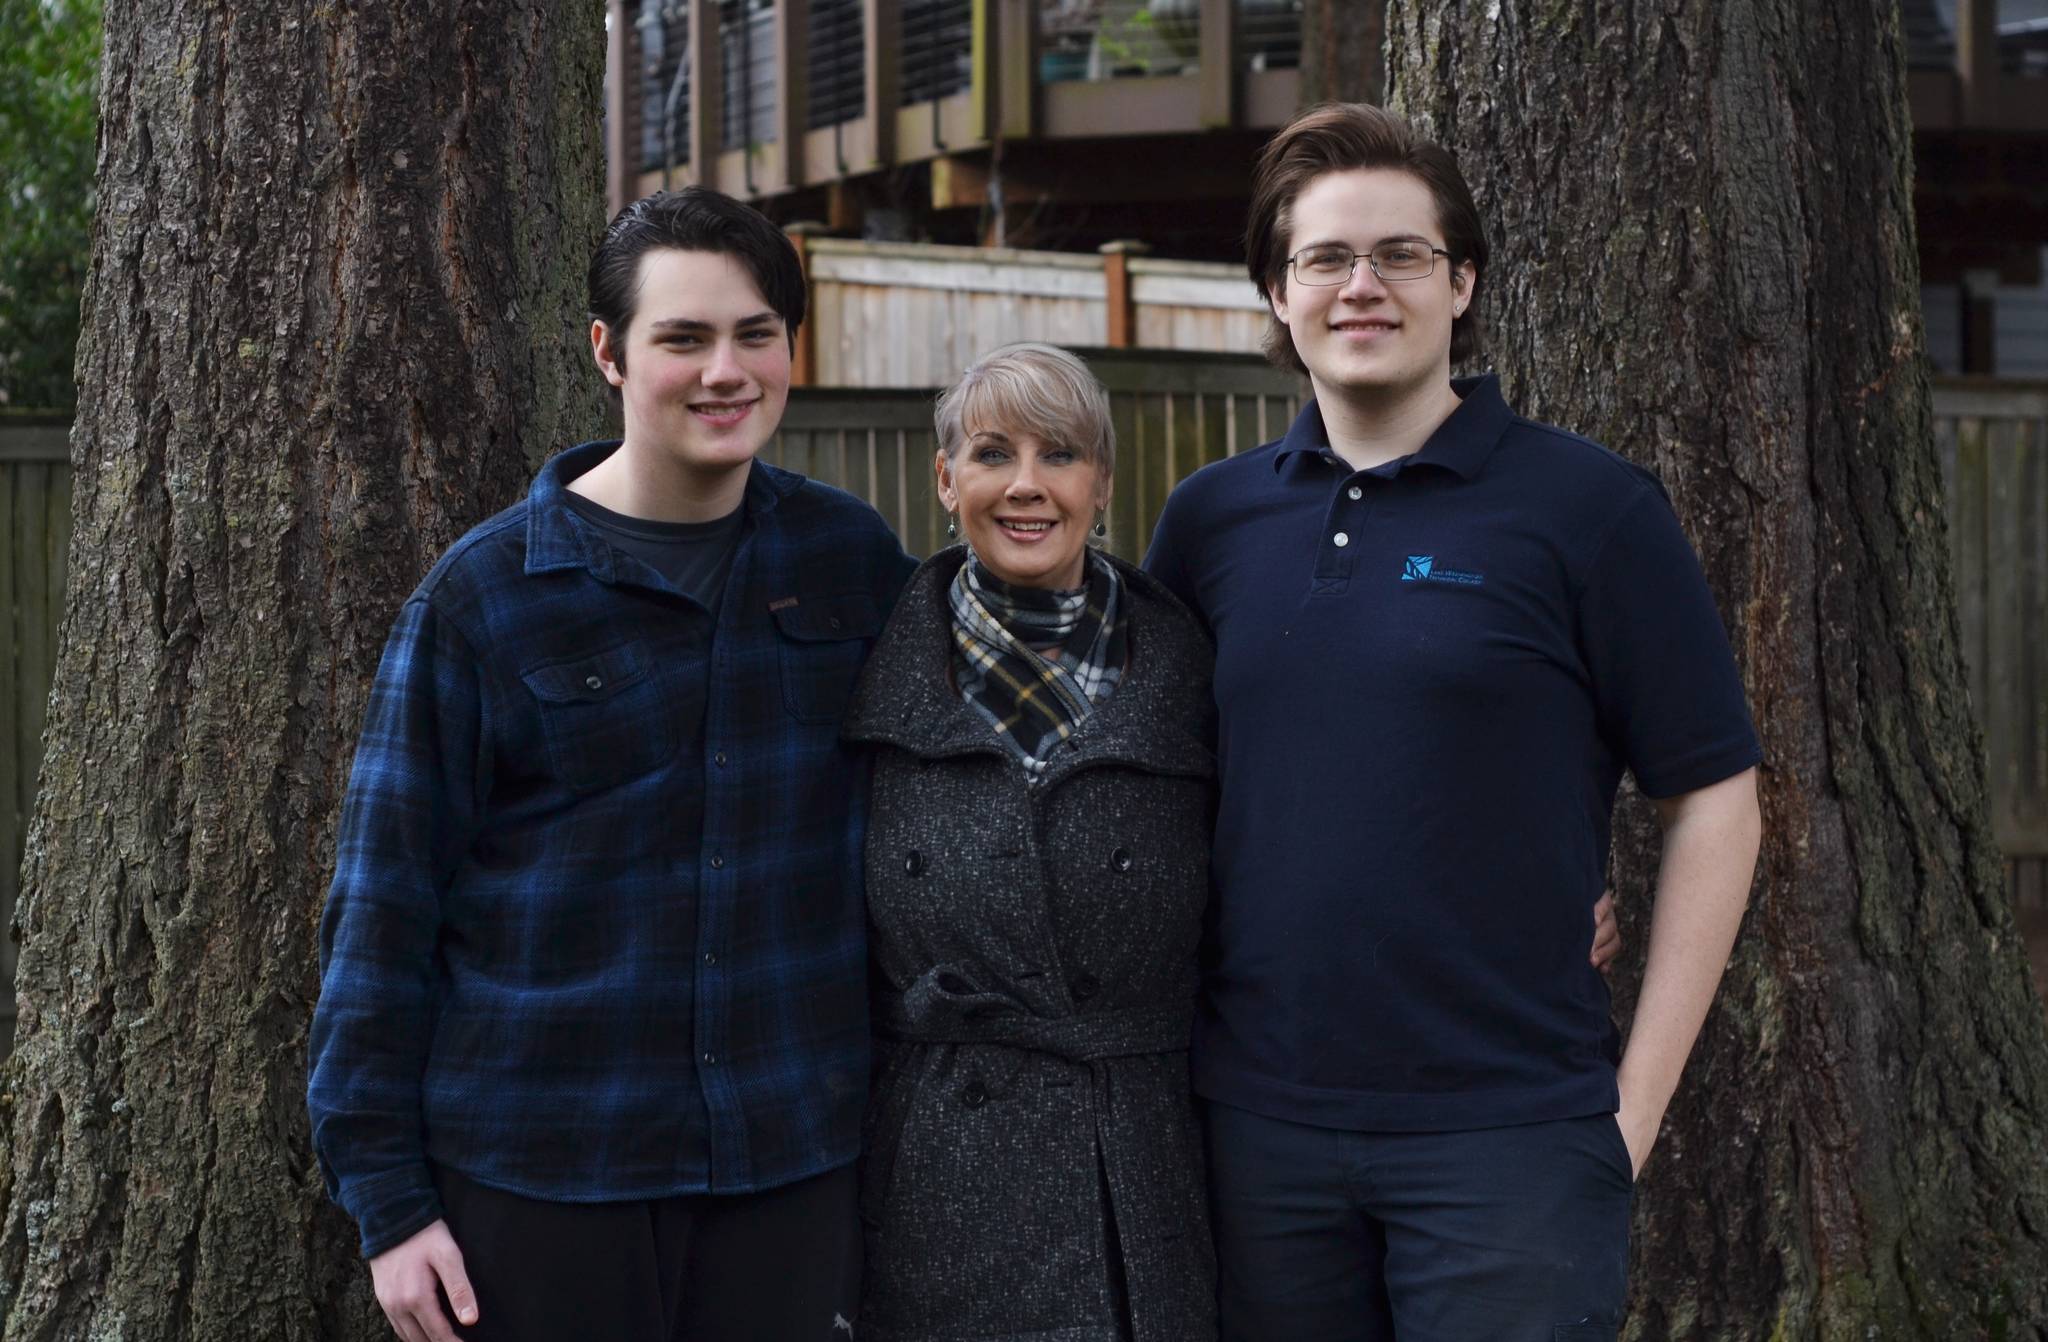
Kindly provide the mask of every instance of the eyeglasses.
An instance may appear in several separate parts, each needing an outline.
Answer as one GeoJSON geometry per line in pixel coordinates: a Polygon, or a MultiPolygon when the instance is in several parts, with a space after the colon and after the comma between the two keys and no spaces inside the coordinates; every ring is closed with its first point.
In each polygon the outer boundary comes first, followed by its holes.
{"type": "MultiPolygon", "coordinates": [[[[1451,257],[1448,251],[1421,242],[1392,241],[1380,244],[1363,257],[1374,274],[1384,281],[1405,281],[1426,278],[1433,273],[1435,256],[1451,257]]],[[[1322,286],[1342,284],[1351,278],[1362,255],[1341,244],[1322,244],[1303,249],[1289,258],[1295,280],[1303,285],[1322,286]]]]}

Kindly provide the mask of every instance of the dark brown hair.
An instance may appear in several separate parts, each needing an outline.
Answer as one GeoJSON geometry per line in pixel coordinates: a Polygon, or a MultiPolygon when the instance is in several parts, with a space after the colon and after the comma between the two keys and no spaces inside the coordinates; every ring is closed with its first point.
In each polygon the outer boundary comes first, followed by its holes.
{"type": "Polygon", "coordinates": [[[743,266],[784,324],[792,347],[805,314],[806,294],[803,270],[793,246],[780,229],[751,207],[712,189],[691,185],[676,191],[655,193],[625,206],[612,221],[590,263],[587,274],[590,316],[606,325],[615,362],[624,373],[627,332],[637,308],[640,261],[648,251],[660,249],[713,252],[731,256],[743,266]]]}
{"type": "MultiPolygon", "coordinates": [[[[1328,172],[1381,167],[1407,172],[1423,183],[1434,199],[1451,267],[1470,261],[1476,270],[1465,311],[1453,321],[1450,354],[1455,363],[1479,353],[1483,339],[1477,299],[1488,256],[1482,225],[1470,191],[1451,153],[1419,135],[1405,119],[1378,107],[1352,103],[1322,103],[1303,112],[1268,142],[1257,159],[1245,241],[1248,269],[1261,297],[1270,303],[1273,294],[1285,290],[1293,202],[1312,180],[1328,172]]],[[[1287,326],[1271,316],[1262,346],[1273,363],[1306,374],[1287,326]]]]}

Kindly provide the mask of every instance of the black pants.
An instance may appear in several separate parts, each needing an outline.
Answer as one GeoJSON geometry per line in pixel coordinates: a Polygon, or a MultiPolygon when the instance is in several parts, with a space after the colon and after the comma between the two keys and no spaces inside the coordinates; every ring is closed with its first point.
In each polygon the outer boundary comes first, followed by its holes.
{"type": "Polygon", "coordinates": [[[1477,1131],[1437,1133],[1361,1133],[1301,1125],[1210,1102],[1205,1113],[1213,1222],[1219,1258],[1221,1336],[1236,1342],[1615,1342],[1625,1294],[1632,1179],[1628,1152],[1612,1114],[1477,1131]]]}
{"type": "Polygon", "coordinates": [[[477,1299],[479,1322],[459,1335],[480,1342],[558,1342],[597,1338],[607,1342],[850,1342],[858,1299],[860,1260],[854,1171],[849,1167],[766,1192],[741,1195],[690,1195],[648,1201],[578,1204],[532,1200],[481,1185],[447,1168],[435,1171],[445,1211],[477,1299]]]}

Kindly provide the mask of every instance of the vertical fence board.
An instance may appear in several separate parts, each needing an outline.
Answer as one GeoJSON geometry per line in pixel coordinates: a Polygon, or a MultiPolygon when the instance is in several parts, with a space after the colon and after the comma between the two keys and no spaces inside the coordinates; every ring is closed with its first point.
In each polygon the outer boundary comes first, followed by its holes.
{"type": "Polygon", "coordinates": [[[838,386],[847,384],[847,352],[853,336],[842,312],[843,285],[821,280],[813,286],[811,308],[807,316],[817,360],[817,381],[819,385],[838,386]]]}
{"type": "MultiPolygon", "coordinates": [[[[0,462],[0,518],[10,521],[10,534],[0,546],[0,648],[0,919],[11,928],[24,852],[25,832],[33,801],[33,775],[40,757],[38,745],[23,734],[17,708],[21,612],[17,594],[24,566],[11,527],[20,469],[0,462]]],[[[0,1032],[11,1046],[14,1011],[14,943],[10,934],[0,944],[0,1021],[0,1032]]]]}
{"type": "Polygon", "coordinates": [[[2017,424],[2017,525],[2019,554],[2015,576],[2019,591],[2016,606],[2018,654],[2013,731],[2018,770],[2014,808],[2018,831],[2035,837],[2039,848],[2048,849],[2048,426],[2048,422],[2039,420],[2017,424]]]}
{"type": "Polygon", "coordinates": [[[40,758],[39,744],[45,720],[54,639],[61,610],[61,595],[53,602],[50,578],[52,567],[61,567],[61,557],[53,565],[50,548],[49,495],[56,467],[46,462],[22,466],[14,499],[12,533],[20,567],[16,590],[19,625],[16,713],[21,737],[40,758]]]}
{"type": "Polygon", "coordinates": [[[1147,398],[1141,394],[1113,394],[1110,398],[1112,426],[1119,449],[1107,526],[1106,549],[1128,558],[1134,538],[1137,488],[1134,479],[1138,459],[1155,448],[1151,445],[1158,441],[1157,416],[1144,404],[1147,398]],[[1130,445],[1130,451],[1121,450],[1124,444],[1130,445]]]}
{"type": "Polygon", "coordinates": [[[1984,666],[1984,699],[1980,701],[1981,721],[1997,724],[1996,732],[1986,732],[1990,790],[1995,809],[1994,824],[2002,832],[2012,831],[2020,797],[2016,705],[2022,694],[2018,682],[2020,598],[2018,579],[2022,549],[2019,532],[2021,496],[2014,455],[2020,426],[2016,420],[1988,422],[1985,433],[1984,666]]]}
{"type": "Polygon", "coordinates": [[[1956,490],[1950,501],[1959,622],[1972,702],[1981,723],[1989,707],[1983,673],[1985,653],[1985,494],[1986,484],[1984,426],[1980,420],[1960,420],[1956,427],[1957,457],[1956,490]]]}

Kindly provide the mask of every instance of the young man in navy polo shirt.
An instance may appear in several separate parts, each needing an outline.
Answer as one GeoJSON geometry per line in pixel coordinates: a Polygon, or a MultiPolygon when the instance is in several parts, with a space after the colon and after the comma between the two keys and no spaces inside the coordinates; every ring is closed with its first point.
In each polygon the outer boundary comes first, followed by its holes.
{"type": "Polygon", "coordinates": [[[1753,771],[1760,755],[1727,639],[1697,562],[1655,477],[1589,441],[1513,415],[1492,376],[1452,382],[1450,362],[1473,351],[1487,251],[1471,196],[1451,156],[1378,108],[1325,105],[1283,130],[1261,156],[1247,241],[1251,273],[1273,309],[1268,351],[1307,373],[1315,395],[1281,441],[1197,472],[1168,500],[1147,565],[1207,621],[1217,639],[1222,796],[1215,847],[1216,916],[1193,1064],[1206,1109],[1225,1337],[1260,1342],[1582,1342],[1614,1338],[1623,1305],[1630,1195],[1722,972],[1746,901],[1760,835],[1753,771]],[[1656,805],[1665,833],[1645,974],[1627,1048],[1619,1048],[1603,980],[1584,955],[1608,854],[1611,804],[1625,768],[1656,805]]]}
{"type": "Polygon", "coordinates": [[[623,403],[624,442],[576,446],[546,463],[527,498],[460,539],[401,609],[375,683],[349,788],[321,933],[322,991],[314,1019],[309,1099],[315,1145],[331,1191],[357,1221],[380,1303],[406,1342],[478,1338],[522,1342],[819,1342],[850,1336],[857,1295],[854,1161],[869,1058],[861,846],[866,814],[857,756],[839,741],[840,720],[867,649],[913,566],[877,514],[854,497],[756,461],[785,408],[805,289],[796,253],[773,224],[730,198],[696,188],[637,201],[614,220],[589,269],[594,358],[623,403]]]}

